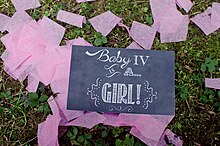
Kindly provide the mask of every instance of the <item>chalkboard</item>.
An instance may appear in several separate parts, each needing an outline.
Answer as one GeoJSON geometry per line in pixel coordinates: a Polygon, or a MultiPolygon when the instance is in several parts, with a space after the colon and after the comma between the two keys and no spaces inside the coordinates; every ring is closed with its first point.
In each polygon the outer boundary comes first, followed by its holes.
{"type": "Polygon", "coordinates": [[[99,47],[79,46],[73,46],[72,49],[71,66],[70,71],[68,95],[67,108],[69,110],[75,110],[92,111],[112,113],[125,113],[146,114],[169,115],[175,115],[175,96],[174,53],[173,51],[142,50],[99,47]]]}

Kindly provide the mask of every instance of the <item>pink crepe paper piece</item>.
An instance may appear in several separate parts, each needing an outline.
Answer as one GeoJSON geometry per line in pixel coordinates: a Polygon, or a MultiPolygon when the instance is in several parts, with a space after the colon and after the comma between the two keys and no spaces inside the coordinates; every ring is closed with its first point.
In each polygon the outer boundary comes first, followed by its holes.
{"type": "Polygon", "coordinates": [[[51,45],[55,45],[59,46],[60,43],[63,37],[65,32],[65,28],[62,26],[58,24],[46,17],[43,17],[43,19],[38,21],[39,25],[39,36],[37,37],[40,37],[42,41],[43,44],[51,45]]]}
{"type": "Polygon", "coordinates": [[[34,71],[36,72],[31,73],[31,75],[43,83],[45,84],[43,85],[49,85],[51,83],[53,75],[54,75],[55,69],[57,65],[61,63],[60,57],[58,53],[53,46],[51,49],[48,45],[46,49],[50,50],[51,52],[46,53],[37,59],[39,60],[35,62],[34,65],[36,70],[34,71]],[[54,49],[52,52],[53,47],[54,49]]]}
{"type": "Polygon", "coordinates": [[[184,19],[184,17],[188,16],[187,15],[183,15],[178,11],[167,11],[167,14],[165,15],[162,16],[164,17],[161,17],[159,29],[160,34],[161,33],[176,33],[174,32],[178,31],[178,28],[181,26],[184,19]]]}
{"type": "Polygon", "coordinates": [[[57,20],[70,24],[74,26],[76,26],[82,28],[83,23],[86,23],[86,19],[85,16],[83,16],[76,14],[72,13],[62,10],[61,9],[58,13],[57,18],[57,20]]]}
{"type": "Polygon", "coordinates": [[[77,3],[90,2],[94,1],[96,0],[76,0],[77,3]]]}
{"type": "Polygon", "coordinates": [[[160,21],[163,17],[165,15],[169,15],[169,13],[173,13],[179,10],[177,10],[177,9],[175,0],[150,0],[150,5],[153,17],[154,22],[152,26],[152,27],[158,31],[159,29],[160,21]]]}
{"type": "Polygon", "coordinates": [[[15,12],[15,13],[8,22],[5,26],[5,30],[9,31],[9,32],[15,27],[31,21],[32,19],[33,18],[24,11],[17,11],[19,12],[15,12]]]}
{"type": "Polygon", "coordinates": [[[167,144],[165,139],[167,139],[169,143],[170,144],[174,144],[176,146],[182,146],[183,144],[183,140],[181,140],[181,138],[174,134],[171,130],[167,129],[164,131],[159,140],[160,141],[155,141],[151,139],[147,138],[140,133],[135,127],[132,127],[131,131],[130,132],[131,134],[139,139],[146,144],[152,146],[165,146],[169,145],[167,144]]]}
{"type": "Polygon", "coordinates": [[[137,43],[133,41],[128,47],[127,45],[127,49],[139,49],[143,50],[143,48],[137,44],[137,43]]]}
{"type": "Polygon", "coordinates": [[[137,129],[138,128],[132,127],[130,133],[131,134],[136,137],[144,143],[150,146],[157,146],[157,141],[150,139],[141,134],[137,129]]]}
{"type": "Polygon", "coordinates": [[[172,144],[176,146],[182,146],[183,144],[183,139],[182,141],[181,137],[178,136],[171,131],[172,130],[166,129],[163,133],[157,145],[158,146],[163,146],[161,145],[166,146],[167,146],[167,143],[168,141],[168,144],[172,144]],[[167,141],[166,143],[165,138],[167,141]]]}
{"type": "Polygon", "coordinates": [[[118,117],[116,125],[117,124],[127,124],[127,126],[132,126],[136,127],[139,132],[146,137],[155,141],[158,141],[163,132],[167,125],[167,123],[164,123],[159,120],[155,119],[154,117],[150,115],[136,114],[120,114],[118,117]]]}
{"type": "Polygon", "coordinates": [[[107,119],[102,122],[104,125],[116,126],[120,126],[117,124],[116,123],[117,119],[119,114],[111,113],[103,113],[102,115],[107,119]]]}
{"type": "Polygon", "coordinates": [[[11,18],[3,14],[0,14],[0,31],[3,32],[6,30],[4,29],[6,24],[7,24],[10,19],[11,18]]]}
{"type": "Polygon", "coordinates": [[[4,62],[5,65],[9,67],[11,71],[13,71],[17,68],[25,61],[30,57],[31,57],[31,54],[27,52],[19,50],[14,50],[13,52],[8,50],[5,50],[2,55],[1,57],[4,62]]]}
{"type": "Polygon", "coordinates": [[[89,20],[89,21],[96,31],[100,32],[103,36],[107,36],[112,30],[121,20],[121,18],[120,18],[115,15],[110,11],[108,11],[102,14],[97,16],[90,19],[89,20]]]}
{"type": "Polygon", "coordinates": [[[206,11],[202,13],[197,15],[193,18],[191,18],[191,22],[192,21],[207,35],[208,35],[216,31],[216,29],[217,31],[219,27],[217,26],[212,24],[211,21],[212,13],[212,9],[210,6],[206,11]]]}
{"type": "Polygon", "coordinates": [[[103,122],[105,119],[106,121],[106,118],[100,114],[96,112],[88,112],[86,113],[82,116],[68,123],[66,126],[78,126],[85,127],[90,129],[96,125],[103,122]]]}
{"type": "Polygon", "coordinates": [[[177,15],[177,17],[166,17],[163,19],[162,20],[160,24],[160,35],[161,41],[162,43],[169,42],[177,42],[186,41],[188,32],[188,25],[190,21],[189,20],[188,15],[184,15],[180,16],[177,15]]]}
{"type": "Polygon", "coordinates": [[[18,79],[18,80],[22,82],[28,75],[31,70],[31,66],[23,67],[22,65],[17,68],[17,69],[13,71],[9,68],[11,67],[7,67],[5,64],[4,69],[4,71],[9,75],[16,80],[18,79]]]}
{"type": "MultiPolygon", "coordinates": [[[[187,15],[182,15],[177,9],[175,2],[175,0],[170,0],[164,1],[166,0],[161,1],[155,0],[151,0],[150,2],[151,6],[152,14],[153,12],[154,23],[152,27],[156,29],[160,34],[161,41],[162,43],[169,42],[179,42],[184,41],[187,39],[188,29],[189,19],[187,15]]],[[[188,6],[186,0],[179,0],[180,4],[178,2],[179,6],[181,3],[182,5],[185,9],[189,7],[186,6],[188,6]]]]}
{"type": "Polygon", "coordinates": [[[212,4],[212,13],[211,20],[211,24],[219,27],[220,29],[220,3],[213,2],[215,3],[212,4]]]}
{"type": "Polygon", "coordinates": [[[155,18],[153,19],[156,19],[163,13],[167,11],[167,8],[178,9],[176,8],[176,4],[175,0],[150,0],[150,5],[153,17],[155,18]]]}
{"type": "Polygon", "coordinates": [[[119,21],[118,26],[122,27],[126,29],[129,35],[130,35],[130,32],[129,27],[124,24],[120,22],[119,21]]]}
{"type": "Polygon", "coordinates": [[[17,11],[22,11],[36,8],[41,6],[38,0],[11,0],[17,11]]]}
{"type": "Polygon", "coordinates": [[[84,111],[75,111],[73,110],[69,111],[71,110],[66,110],[66,106],[65,108],[60,107],[60,104],[58,104],[58,100],[56,100],[62,96],[60,95],[57,96],[59,97],[53,97],[51,96],[48,100],[48,102],[52,111],[53,115],[58,116],[60,116],[62,118],[60,122],[60,125],[66,125],[68,122],[69,121],[79,117],[83,115],[84,115],[84,111]]]}
{"type": "Polygon", "coordinates": [[[191,0],[176,0],[177,5],[181,8],[182,8],[188,13],[194,4],[195,3],[191,2],[191,0]]]}
{"type": "Polygon", "coordinates": [[[166,125],[167,125],[171,122],[174,117],[174,115],[150,115],[162,123],[166,125]]]}
{"type": "Polygon", "coordinates": [[[50,106],[51,110],[53,114],[53,116],[57,116],[58,118],[60,115],[60,110],[58,106],[54,97],[52,95],[47,101],[50,106]]]}
{"type": "Polygon", "coordinates": [[[30,92],[36,92],[39,84],[39,80],[36,79],[30,75],[28,77],[28,84],[26,88],[27,91],[30,92]]]}
{"type": "Polygon", "coordinates": [[[17,80],[17,76],[16,78],[12,71],[10,71],[10,68],[5,65],[4,64],[4,68],[3,68],[5,72],[9,75],[14,79],[17,80]]]}
{"type": "Polygon", "coordinates": [[[56,69],[54,74],[53,77],[51,84],[53,92],[56,93],[61,93],[63,94],[68,92],[68,82],[69,78],[70,64],[60,64],[56,66],[56,69]]]}
{"type": "Polygon", "coordinates": [[[84,39],[79,37],[79,38],[71,40],[66,41],[67,45],[72,45],[70,46],[74,45],[85,46],[91,46],[93,45],[89,43],[84,39]]]}
{"type": "Polygon", "coordinates": [[[58,129],[61,118],[53,115],[48,115],[47,120],[43,122],[38,125],[38,145],[41,146],[59,146],[58,139],[58,129]]]}
{"type": "Polygon", "coordinates": [[[148,26],[135,21],[134,21],[130,30],[130,35],[133,39],[136,42],[145,49],[148,50],[150,50],[153,44],[156,33],[156,31],[152,28],[148,26]]]}
{"type": "Polygon", "coordinates": [[[220,89],[220,78],[212,78],[214,79],[209,78],[205,78],[205,85],[207,88],[220,89]]]}
{"type": "Polygon", "coordinates": [[[67,110],[67,102],[68,88],[69,78],[68,80],[69,75],[70,65],[66,64],[59,64],[61,65],[57,65],[56,70],[53,77],[53,81],[51,83],[51,87],[54,93],[58,93],[58,95],[55,99],[56,102],[60,109],[64,115],[67,121],[69,121],[78,117],[84,114],[84,112],[82,111],[67,110]]]}
{"type": "Polygon", "coordinates": [[[91,44],[87,42],[82,38],[78,38],[73,40],[67,41],[67,46],[65,46],[57,47],[56,50],[58,53],[61,59],[61,62],[62,64],[57,65],[52,79],[51,86],[53,92],[55,93],[59,93],[55,100],[63,113],[68,122],[69,121],[75,118],[82,116],[85,113],[82,111],[67,110],[66,103],[67,105],[67,97],[68,91],[69,77],[70,67],[71,53],[72,45],[93,46],[91,44]]]}

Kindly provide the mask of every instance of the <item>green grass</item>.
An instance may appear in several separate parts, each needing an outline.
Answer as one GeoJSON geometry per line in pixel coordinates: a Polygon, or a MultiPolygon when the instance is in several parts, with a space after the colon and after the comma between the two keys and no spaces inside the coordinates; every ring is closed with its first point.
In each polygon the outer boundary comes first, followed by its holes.
{"type": "MultiPolygon", "coordinates": [[[[206,145],[220,145],[220,116],[219,105],[215,103],[220,103],[220,96],[217,91],[210,89],[206,89],[204,85],[204,77],[220,77],[219,66],[220,60],[220,30],[208,36],[204,35],[199,28],[192,23],[189,24],[189,32],[187,41],[178,43],[167,43],[161,44],[159,40],[159,34],[156,38],[152,49],[159,50],[174,50],[176,63],[176,115],[174,120],[167,126],[178,135],[183,137],[186,146],[199,144],[206,145]],[[218,65],[214,66],[214,71],[209,69],[201,71],[201,67],[209,57],[214,61],[218,61],[218,65]]],[[[37,143],[37,125],[44,120],[49,111],[38,111],[39,107],[47,103],[40,104],[35,107],[26,106],[23,97],[29,94],[25,91],[26,82],[20,83],[14,80],[3,71],[3,62],[0,60],[0,94],[6,93],[0,99],[0,145],[32,145],[37,143]]],[[[44,14],[55,21],[58,10],[62,9],[80,14],[90,18],[109,10],[123,19],[124,24],[131,26],[132,21],[138,21],[147,24],[151,24],[152,16],[149,4],[149,1],[121,0],[99,0],[90,4],[86,3],[81,4],[77,4],[73,1],[65,0],[58,1],[50,0],[41,1],[42,7],[27,12],[35,19],[40,19],[44,14]]],[[[90,130],[78,127],[71,127],[65,135],[60,140],[61,145],[87,144],[106,145],[126,143],[144,145],[140,141],[128,134],[130,127],[116,128],[99,125],[90,130]]],[[[56,21],[64,26],[67,29],[64,40],[77,38],[79,35],[94,45],[97,38],[96,33],[88,22],[82,29],[78,28],[56,21]]],[[[132,41],[124,28],[116,27],[107,37],[108,43],[100,43],[104,46],[124,48],[128,46],[132,41]]],[[[189,13],[190,17],[202,12],[215,1],[213,0],[195,0],[196,4],[189,13]]],[[[12,16],[15,11],[10,0],[2,0],[0,3],[0,12],[12,16]]],[[[0,55],[6,49],[0,43],[0,55]]],[[[53,94],[47,89],[44,93],[38,93],[49,95],[53,94]]],[[[0,33],[0,37],[4,35],[0,33]]],[[[63,40],[62,44],[65,44],[63,40]]]]}

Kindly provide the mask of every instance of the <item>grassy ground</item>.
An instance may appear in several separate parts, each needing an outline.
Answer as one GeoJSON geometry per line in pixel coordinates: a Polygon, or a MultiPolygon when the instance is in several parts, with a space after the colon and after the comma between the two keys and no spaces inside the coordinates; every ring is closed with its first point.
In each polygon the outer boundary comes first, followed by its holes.
{"type": "MultiPolygon", "coordinates": [[[[161,44],[159,40],[159,36],[156,37],[154,44],[153,49],[158,50],[175,50],[176,66],[176,115],[173,121],[169,124],[169,128],[173,130],[178,135],[182,135],[186,146],[191,145],[220,145],[220,91],[204,88],[204,77],[220,77],[219,67],[220,49],[220,30],[208,36],[204,35],[192,22],[189,26],[189,33],[187,41],[179,43],[169,43],[161,44]]],[[[1,121],[0,126],[0,145],[33,145],[37,143],[37,124],[43,121],[49,112],[49,110],[46,102],[41,102],[36,105],[31,105],[26,95],[32,96],[25,91],[26,81],[22,83],[14,80],[3,71],[3,62],[0,60],[0,117],[1,121]]],[[[63,9],[68,11],[72,11],[90,18],[106,11],[110,10],[115,14],[121,17],[126,25],[131,26],[132,21],[138,21],[149,25],[152,24],[152,17],[148,0],[144,1],[126,0],[99,0],[90,4],[86,3],[81,4],[77,4],[72,0],[62,0],[60,1],[48,0],[41,1],[42,7],[27,12],[35,19],[40,19],[44,14],[55,21],[58,10],[63,9]]],[[[144,145],[140,141],[128,134],[129,127],[122,128],[98,125],[90,130],[78,127],[71,127],[68,131],[60,140],[60,145],[77,145],[77,143],[83,145],[112,145],[116,144],[120,145],[121,142],[138,145],[144,145]]],[[[73,39],[79,36],[84,38],[94,45],[95,38],[95,31],[88,22],[83,29],[81,29],[58,22],[67,28],[64,40],[67,39],[73,39]]],[[[109,43],[103,44],[103,46],[124,48],[130,44],[132,40],[129,37],[124,28],[116,27],[107,38],[109,43]]],[[[195,0],[196,4],[190,12],[190,17],[202,12],[215,1],[213,0],[195,0]]],[[[0,0],[0,12],[12,16],[15,11],[10,0],[0,0]]],[[[39,96],[46,95],[51,95],[49,88],[42,85],[37,93],[39,96]]],[[[0,43],[0,55],[6,49],[0,43]]],[[[0,33],[0,37],[4,35],[0,33]]]]}

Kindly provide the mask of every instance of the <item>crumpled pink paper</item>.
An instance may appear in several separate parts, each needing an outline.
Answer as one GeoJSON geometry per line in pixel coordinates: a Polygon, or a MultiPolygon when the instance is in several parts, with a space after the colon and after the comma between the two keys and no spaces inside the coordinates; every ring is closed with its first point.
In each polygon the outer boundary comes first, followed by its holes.
{"type": "MultiPolygon", "coordinates": [[[[210,6],[206,11],[202,13],[195,16],[196,17],[191,18],[191,22],[192,21],[207,35],[211,34],[212,33],[219,29],[219,26],[215,25],[211,23],[211,17],[213,17],[212,12],[213,10],[210,6]]],[[[212,19],[216,19],[215,17],[212,19]]]]}
{"type": "Polygon", "coordinates": [[[11,0],[17,11],[22,11],[36,8],[41,6],[38,0],[11,0]]]}
{"type": "Polygon", "coordinates": [[[76,14],[72,13],[62,10],[61,9],[58,13],[57,18],[57,20],[70,24],[74,26],[76,26],[82,28],[83,23],[86,23],[86,19],[85,16],[83,16],[76,14]]]}
{"type": "Polygon", "coordinates": [[[208,88],[220,89],[220,78],[205,78],[205,86],[208,88]]]}
{"type": "MultiPolygon", "coordinates": [[[[67,101],[69,77],[71,54],[72,45],[93,46],[82,38],[78,38],[73,40],[66,40],[66,46],[60,46],[60,44],[65,32],[65,28],[46,17],[44,17],[37,22],[30,17],[23,9],[29,8],[26,6],[22,6],[21,10],[17,11],[6,24],[9,33],[2,37],[1,40],[5,46],[6,49],[2,56],[4,63],[4,70],[15,79],[24,80],[27,76],[28,80],[27,90],[31,92],[35,92],[40,81],[46,85],[50,85],[54,93],[58,93],[56,97],[49,97],[48,102],[54,115],[48,115],[47,120],[38,125],[38,145],[58,146],[58,133],[59,127],[66,126],[80,126],[90,128],[100,123],[107,125],[118,126],[132,126],[132,129],[130,133],[139,138],[144,142],[149,145],[153,144],[158,142],[167,124],[172,120],[173,116],[145,115],[119,114],[113,114],[92,112],[76,111],[66,109],[67,101]]],[[[150,49],[152,45],[156,32],[154,29],[146,25],[134,21],[130,31],[130,35],[134,40],[130,47],[136,50],[139,44],[146,49],[150,49]]],[[[105,36],[109,34],[112,29],[122,20],[109,11],[105,13],[90,19],[90,22],[96,30],[101,32],[105,36]]],[[[170,139],[174,138],[171,135],[170,139]]]]}
{"type": "Polygon", "coordinates": [[[103,36],[107,36],[111,31],[121,20],[121,18],[120,18],[115,15],[110,11],[108,11],[100,15],[94,17],[90,19],[89,20],[89,21],[96,31],[100,32],[103,36]]]}
{"type": "Polygon", "coordinates": [[[136,42],[142,47],[147,50],[150,50],[153,44],[156,33],[156,30],[151,27],[148,26],[144,24],[134,21],[132,24],[130,31],[130,35],[133,39],[136,42]]]}

